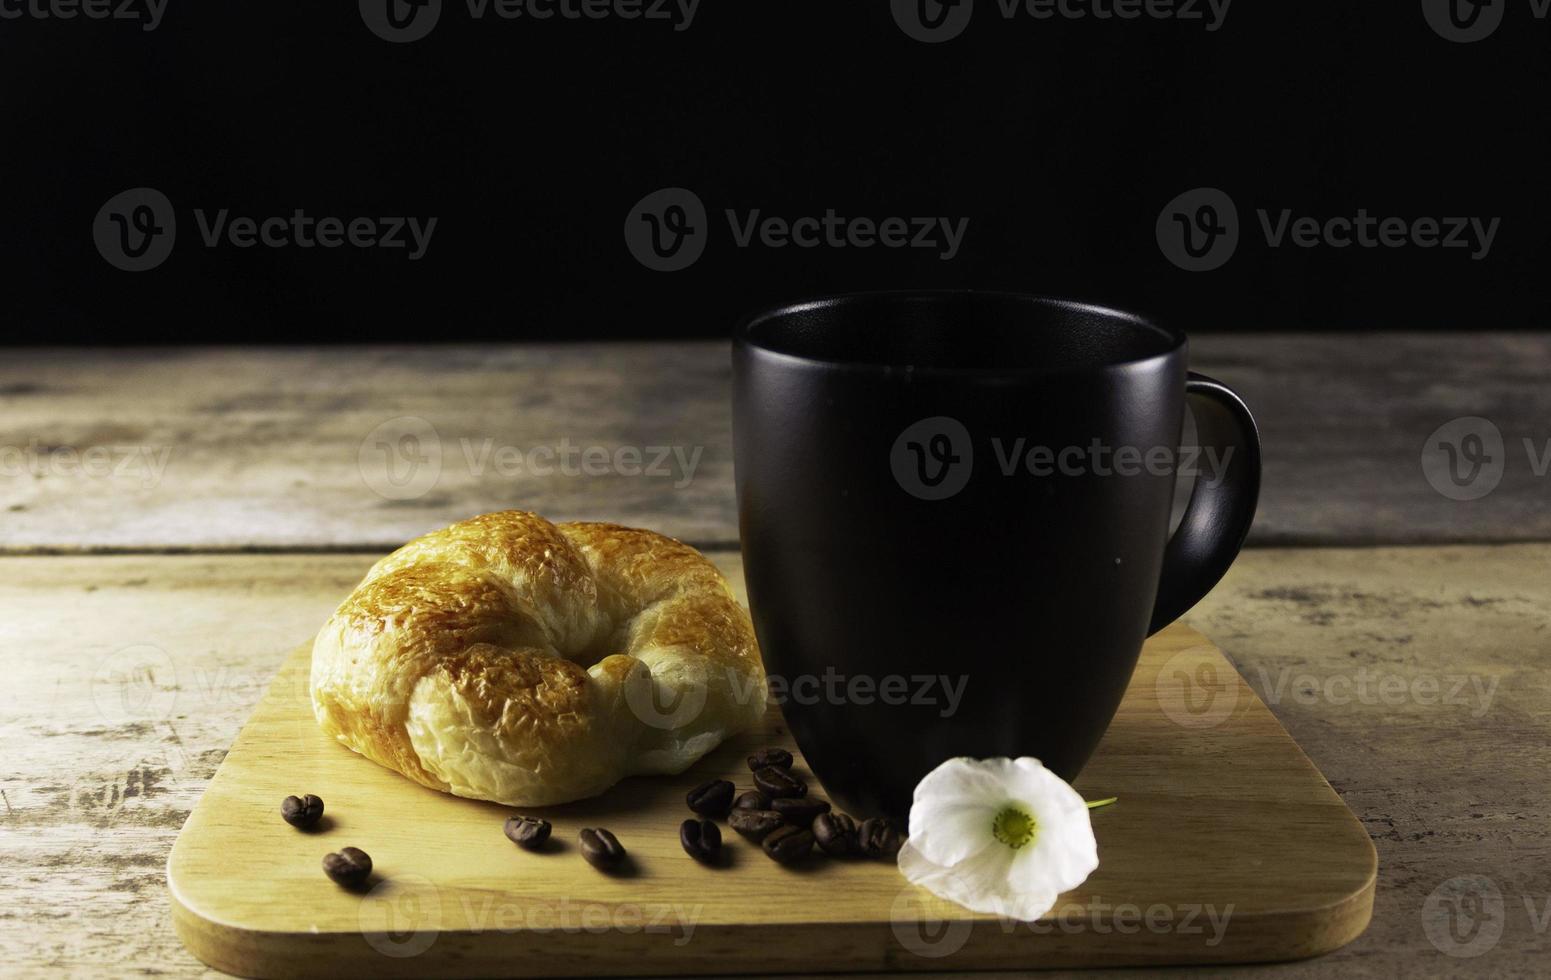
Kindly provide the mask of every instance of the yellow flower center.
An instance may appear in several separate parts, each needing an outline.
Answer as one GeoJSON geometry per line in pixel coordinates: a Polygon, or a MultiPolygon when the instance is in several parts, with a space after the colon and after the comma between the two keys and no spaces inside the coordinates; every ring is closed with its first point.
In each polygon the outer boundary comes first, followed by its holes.
{"type": "Polygon", "coordinates": [[[1009,805],[1002,808],[993,818],[992,833],[997,840],[1016,850],[1032,842],[1038,834],[1038,824],[1034,817],[1026,811],[1016,806],[1009,805]]]}

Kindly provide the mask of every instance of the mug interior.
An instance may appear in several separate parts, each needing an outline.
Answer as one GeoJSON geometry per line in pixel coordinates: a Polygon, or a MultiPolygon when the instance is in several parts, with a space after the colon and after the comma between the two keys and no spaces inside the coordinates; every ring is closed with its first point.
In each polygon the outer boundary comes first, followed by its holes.
{"type": "Polygon", "coordinates": [[[1075,302],[1013,293],[948,291],[857,294],[799,303],[759,313],[742,323],[737,336],[755,347],[798,358],[845,365],[969,371],[1032,371],[1085,369],[1136,362],[1168,354],[1184,345],[1184,336],[1133,314],[1075,302]]]}

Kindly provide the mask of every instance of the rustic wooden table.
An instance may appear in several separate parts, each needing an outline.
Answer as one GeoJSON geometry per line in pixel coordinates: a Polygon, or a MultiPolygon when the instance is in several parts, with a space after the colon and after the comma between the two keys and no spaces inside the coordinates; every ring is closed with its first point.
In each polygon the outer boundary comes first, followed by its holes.
{"type": "MultiPolygon", "coordinates": [[[[7,976],[206,974],[172,933],[162,870],[174,836],[285,652],[312,633],[375,557],[421,531],[481,511],[519,505],[557,518],[600,517],[652,526],[715,551],[736,548],[723,344],[592,346],[9,352],[0,366],[0,670],[0,744],[7,746],[0,784],[0,961],[7,976]]],[[[1253,544],[1224,583],[1187,618],[1220,645],[1370,829],[1381,863],[1373,925],[1356,943],[1318,960],[1253,969],[1294,976],[1544,975],[1551,921],[1551,573],[1551,474],[1551,335],[1198,337],[1195,364],[1238,388],[1258,413],[1266,443],[1266,488],[1253,544]],[[1502,435],[1500,484],[1476,500],[1456,499],[1491,482],[1493,470],[1465,489],[1428,481],[1421,459],[1440,425],[1479,415],[1502,435]]]]}

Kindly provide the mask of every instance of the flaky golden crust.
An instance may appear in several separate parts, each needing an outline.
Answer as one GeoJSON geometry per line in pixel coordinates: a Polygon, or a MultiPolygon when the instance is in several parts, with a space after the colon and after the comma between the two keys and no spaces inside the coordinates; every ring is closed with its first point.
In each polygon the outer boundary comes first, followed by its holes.
{"type": "Polygon", "coordinates": [[[314,643],[310,691],[318,723],[342,744],[424,785],[462,796],[524,806],[552,805],[595,795],[629,774],[680,772],[728,736],[756,724],[765,705],[764,675],[749,618],[716,568],[693,548],[653,532],[600,523],[553,524],[531,513],[508,511],[475,517],[416,539],[377,563],[321,630],[314,643]]]}

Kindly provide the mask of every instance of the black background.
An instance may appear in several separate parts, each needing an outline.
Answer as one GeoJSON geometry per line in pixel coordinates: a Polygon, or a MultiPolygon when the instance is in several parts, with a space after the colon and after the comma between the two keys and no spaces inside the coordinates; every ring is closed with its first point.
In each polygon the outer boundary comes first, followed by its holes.
{"type": "Polygon", "coordinates": [[[688,31],[655,21],[473,20],[463,0],[448,0],[431,35],[411,44],[388,44],[368,31],[354,1],[169,0],[164,23],[148,34],[135,21],[0,19],[3,321],[9,343],[579,339],[725,334],[733,317],[752,306],[805,294],[904,286],[995,287],[1063,294],[1156,312],[1190,330],[1527,328],[1546,325],[1548,298],[1537,286],[1547,262],[1547,83],[1551,29],[1526,0],[1509,5],[1498,32],[1478,44],[1452,44],[1431,31],[1416,0],[1331,3],[1237,0],[1215,34],[1199,21],[1006,20],[985,0],[960,38],[929,46],[906,37],[883,0],[704,0],[688,31]],[[951,263],[926,250],[733,248],[723,209],[783,216],[968,216],[966,247],[951,263]],[[1266,248],[1253,212],[1260,208],[1318,216],[1501,217],[1501,229],[1485,261],[1464,250],[1266,248]],[[437,216],[428,254],[411,263],[403,250],[202,247],[193,209],[251,215],[437,216]],[[1221,187],[1239,204],[1245,239],[1226,267],[1201,274],[1175,269],[1158,250],[1153,226],[1165,202],[1196,186],[1221,187]],[[674,274],[646,270],[625,248],[622,227],[635,201],[669,185],[695,190],[711,214],[710,244],[697,264],[674,274]],[[162,190],[178,210],[178,242],[166,264],[141,274],[115,270],[95,250],[92,217],[113,194],[140,185],[162,190]]]}

